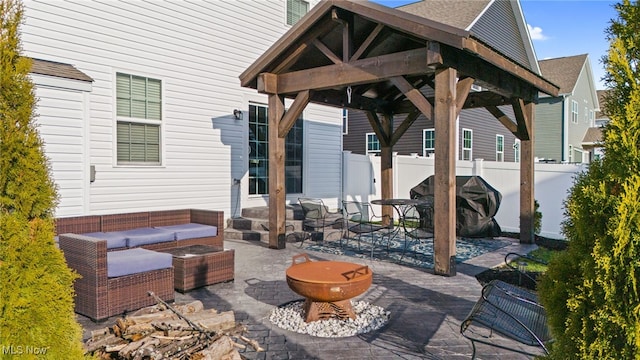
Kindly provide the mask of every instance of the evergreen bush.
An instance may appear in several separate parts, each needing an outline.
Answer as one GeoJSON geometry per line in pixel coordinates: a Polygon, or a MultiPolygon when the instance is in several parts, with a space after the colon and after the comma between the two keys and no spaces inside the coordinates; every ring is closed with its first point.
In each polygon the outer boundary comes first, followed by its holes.
{"type": "Polygon", "coordinates": [[[608,31],[610,43],[609,54],[604,59],[607,71],[605,81],[611,89],[604,108],[611,121],[604,130],[604,158],[591,163],[588,170],[577,177],[566,202],[566,219],[562,229],[570,242],[567,251],[552,260],[539,288],[541,300],[546,308],[550,325],[555,341],[552,345],[550,359],[640,359],[640,201],[640,32],[640,3],[625,0],[615,6],[618,14],[608,31]]]}
{"type": "Polygon", "coordinates": [[[0,359],[79,359],[83,358],[82,330],[75,318],[73,302],[73,282],[77,275],[68,268],[61,252],[56,246],[54,240],[54,220],[53,215],[57,201],[56,190],[35,122],[34,106],[36,102],[32,83],[28,75],[31,65],[30,59],[21,56],[19,30],[24,10],[23,5],[16,0],[0,0],[0,359]]]}

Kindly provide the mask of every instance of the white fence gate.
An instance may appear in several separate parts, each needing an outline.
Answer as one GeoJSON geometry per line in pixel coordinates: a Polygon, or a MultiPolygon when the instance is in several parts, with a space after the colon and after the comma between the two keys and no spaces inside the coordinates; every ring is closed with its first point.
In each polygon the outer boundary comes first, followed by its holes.
{"type": "MultiPolygon", "coordinates": [[[[587,169],[585,164],[557,164],[535,163],[535,198],[540,205],[539,211],[543,214],[541,236],[558,239],[565,238],[561,232],[561,223],[564,219],[564,202],[577,174],[587,169]]],[[[479,175],[502,194],[502,201],[495,219],[505,232],[519,232],[520,163],[516,163],[476,160],[474,161],[457,161],[456,175],[479,175]]],[[[345,151],[343,155],[343,198],[347,200],[370,201],[381,197],[380,157],[360,155],[345,151]]],[[[393,197],[408,198],[410,189],[434,173],[434,157],[405,156],[393,154],[393,197]]]]}

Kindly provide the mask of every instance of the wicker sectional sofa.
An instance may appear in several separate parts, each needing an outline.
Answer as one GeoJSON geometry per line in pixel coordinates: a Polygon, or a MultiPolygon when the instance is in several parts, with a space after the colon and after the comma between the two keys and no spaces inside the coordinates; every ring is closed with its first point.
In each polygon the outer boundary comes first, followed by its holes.
{"type": "Polygon", "coordinates": [[[99,320],[154,304],[155,300],[147,294],[151,291],[167,302],[174,299],[174,269],[171,264],[171,254],[156,251],[192,245],[209,245],[222,248],[224,239],[224,213],[220,211],[189,209],[176,210],[156,211],[61,218],[57,219],[56,226],[59,246],[63,252],[69,267],[75,270],[82,277],[75,281],[75,311],[94,320],[99,320]]]}

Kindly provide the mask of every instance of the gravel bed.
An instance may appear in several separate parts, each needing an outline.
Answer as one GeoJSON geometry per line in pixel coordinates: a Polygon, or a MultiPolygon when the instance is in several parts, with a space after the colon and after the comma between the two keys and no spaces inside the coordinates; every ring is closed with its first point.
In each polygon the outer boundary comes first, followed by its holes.
{"type": "Polygon", "coordinates": [[[307,323],[303,320],[303,299],[285,304],[272,310],[269,319],[275,325],[283,329],[313,336],[334,338],[341,337],[347,337],[370,332],[379,329],[387,323],[390,317],[390,313],[382,308],[364,301],[360,301],[352,302],[352,306],[356,316],[355,320],[349,318],[345,320],[334,319],[320,320],[307,323]]]}

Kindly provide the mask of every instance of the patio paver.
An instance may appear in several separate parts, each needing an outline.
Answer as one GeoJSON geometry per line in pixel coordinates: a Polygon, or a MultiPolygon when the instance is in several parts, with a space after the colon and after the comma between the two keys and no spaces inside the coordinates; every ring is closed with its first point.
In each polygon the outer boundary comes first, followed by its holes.
{"type": "MultiPolygon", "coordinates": [[[[240,240],[225,240],[225,247],[235,249],[235,282],[217,284],[194,290],[185,294],[176,293],[176,302],[185,302],[197,299],[202,301],[205,307],[223,311],[234,310],[237,321],[248,328],[248,337],[259,342],[266,351],[258,353],[248,348],[241,354],[248,359],[470,359],[472,350],[471,343],[459,333],[460,324],[480,295],[481,287],[474,276],[486,269],[501,264],[507,252],[529,252],[536,245],[519,245],[515,239],[511,245],[469,260],[457,266],[457,276],[451,277],[438,276],[429,271],[369,259],[356,261],[370,267],[374,273],[373,283],[369,290],[358,298],[382,307],[391,312],[391,319],[385,327],[373,332],[347,338],[319,338],[280,329],[269,321],[269,313],[274,307],[301,297],[290,290],[286,282],[285,271],[290,264],[292,256],[302,252],[295,244],[287,244],[286,250],[267,249],[263,243],[240,240]]],[[[479,344],[477,348],[477,359],[528,359],[526,356],[479,344]]],[[[85,331],[85,337],[89,337],[89,331],[112,325],[113,319],[98,324],[84,317],[77,316],[85,331]]],[[[354,261],[351,257],[314,252],[307,252],[313,260],[329,260],[354,261]]]]}

